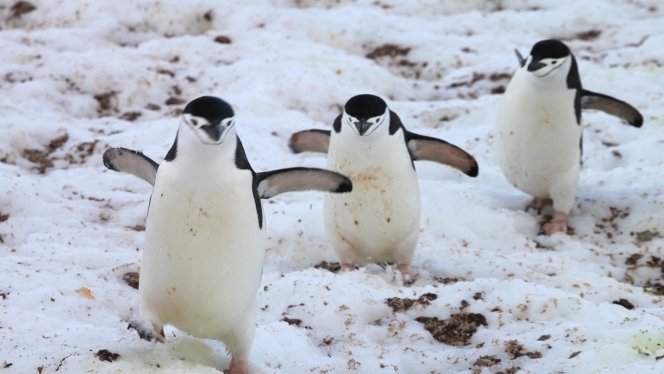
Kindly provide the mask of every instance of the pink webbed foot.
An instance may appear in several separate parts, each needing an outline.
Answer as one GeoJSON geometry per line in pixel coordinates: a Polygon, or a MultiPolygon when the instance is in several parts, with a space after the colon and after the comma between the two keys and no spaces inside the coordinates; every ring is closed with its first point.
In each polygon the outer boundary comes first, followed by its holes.
{"type": "Polygon", "coordinates": [[[401,273],[403,281],[405,285],[410,285],[414,283],[417,279],[419,274],[411,272],[411,268],[410,268],[409,264],[399,264],[397,268],[400,273],[401,273]]]}
{"type": "Polygon", "coordinates": [[[556,212],[551,220],[543,224],[542,229],[546,235],[551,235],[558,232],[567,233],[567,215],[564,213],[556,212]]]}
{"type": "Polygon", "coordinates": [[[231,360],[231,362],[228,370],[228,374],[248,374],[248,364],[246,360],[237,359],[233,357],[231,360]]]}
{"type": "Polygon", "coordinates": [[[340,265],[340,272],[348,272],[354,270],[355,270],[355,268],[354,264],[350,263],[342,262],[340,265]]]}
{"type": "Polygon", "coordinates": [[[528,211],[531,209],[535,209],[539,215],[540,214],[541,214],[543,208],[553,203],[553,200],[549,198],[535,197],[528,203],[525,210],[528,211]]]}
{"type": "Polygon", "coordinates": [[[163,325],[158,325],[153,323],[152,325],[153,331],[153,335],[156,341],[161,343],[165,343],[166,340],[163,329],[163,325]]]}

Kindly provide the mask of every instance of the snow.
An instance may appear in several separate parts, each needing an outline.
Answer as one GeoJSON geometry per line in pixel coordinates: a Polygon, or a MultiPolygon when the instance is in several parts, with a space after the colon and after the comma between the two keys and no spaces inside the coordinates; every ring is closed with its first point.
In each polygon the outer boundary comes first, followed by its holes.
{"type": "Polygon", "coordinates": [[[196,339],[169,327],[166,345],[140,339],[134,327],[143,323],[137,309],[137,291],[126,284],[122,275],[138,269],[150,186],[136,178],[107,171],[100,160],[104,150],[114,145],[138,149],[160,161],[173,140],[179,112],[187,101],[206,93],[222,97],[236,108],[240,135],[255,171],[299,165],[324,167],[324,156],[290,154],[286,143],[290,133],[307,128],[329,128],[340,107],[353,94],[368,92],[384,96],[411,131],[442,138],[466,149],[478,159],[481,174],[473,179],[442,165],[417,163],[423,209],[420,240],[412,265],[421,275],[414,285],[404,286],[393,268],[373,265],[337,275],[314,265],[338,260],[325,237],[322,221],[322,193],[289,193],[265,202],[269,245],[258,301],[259,315],[249,369],[255,373],[492,373],[497,372],[550,373],[664,373],[664,314],[661,291],[664,221],[663,163],[664,9],[659,1],[481,1],[257,0],[240,2],[151,0],[137,1],[31,1],[37,9],[20,15],[12,0],[0,4],[0,131],[0,373],[55,372],[214,372],[230,363],[222,343],[196,339]],[[584,111],[584,159],[576,203],[570,222],[574,235],[538,236],[539,215],[522,211],[529,197],[510,186],[501,174],[491,151],[491,133],[500,91],[516,66],[514,47],[526,54],[534,42],[549,37],[563,38],[576,54],[584,87],[618,97],[635,105],[645,116],[645,127],[636,130],[603,113],[584,111]],[[452,346],[435,340],[416,317],[436,317],[441,320],[461,312],[482,314],[486,319],[465,346],[452,346]],[[385,302],[392,297],[416,299],[429,292],[438,298],[395,313],[385,302]],[[101,361],[96,354],[102,348],[120,355],[114,362],[101,361]],[[508,353],[516,340],[530,355],[508,353]],[[478,366],[481,356],[493,356],[492,366],[478,366]],[[613,302],[622,298],[635,306],[631,311],[613,302]]]}

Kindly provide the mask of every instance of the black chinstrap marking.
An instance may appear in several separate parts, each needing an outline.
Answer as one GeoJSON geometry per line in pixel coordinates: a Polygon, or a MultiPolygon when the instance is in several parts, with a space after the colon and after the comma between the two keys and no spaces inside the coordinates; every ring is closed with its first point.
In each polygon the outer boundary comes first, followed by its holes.
{"type": "Polygon", "coordinates": [[[258,192],[258,187],[259,181],[257,175],[251,166],[248,160],[242,143],[238,136],[236,138],[235,163],[236,167],[241,170],[249,170],[252,175],[252,192],[253,196],[258,219],[259,228],[262,229],[263,227],[263,213],[261,201],[258,192]]]}
{"type": "Polygon", "coordinates": [[[177,133],[174,142],[163,160],[168,162],[172,161],[176,158],[177,154],[177,153],[178,134],[177,133]]]}

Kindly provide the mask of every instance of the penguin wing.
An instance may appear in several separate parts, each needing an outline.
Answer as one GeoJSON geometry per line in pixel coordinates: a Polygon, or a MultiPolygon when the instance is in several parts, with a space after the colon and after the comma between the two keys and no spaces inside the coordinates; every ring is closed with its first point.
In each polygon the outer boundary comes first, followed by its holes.
{"type": "Polygon", "coordinates": [[[345,176],[336,172],[315,168],[296,167],[257,173],[258,186],[257,187],[259,198],[267,199],[282,193],[294,191],[316,190],[339,193],[352,191],[352,182],[345,176]]]}
{"type": "Polygon", "coordinates": [[[405,134],[407,147],[413,160],[425,160],[437,162],[448,165],[457,169],[472,177],[478,176],[479,168],[475,158],[462,149],[454,145],[437,138],[429,137],[406,131],[405,134]]]}
{"type": "Polygon", "coordinates": [[[327,130],[310,129],[297,132],[291,135],[288,145],[294,153],[309,152],[327,153],[329,145],[331,131],[327,130]]]}
{"type": "Polygon", "coordinates": [[[103,153],[103,163],[108,169],[120,172],[131,174],[144,180],[154,186],[157,170],[159,165],[154,161],[140,152],[125,148],[110,148],[103,153]]]}
{"type": "Polygon", "coordinates": [[[637,127],[641,127],[643,123],[643,117],[637,109],[625,102],[604,94],[597,93],[583,89],[581,95],[581,104],[583,109],[590,109],[599,110],[619,118],[625,121],[632,126],[637,127]]]}

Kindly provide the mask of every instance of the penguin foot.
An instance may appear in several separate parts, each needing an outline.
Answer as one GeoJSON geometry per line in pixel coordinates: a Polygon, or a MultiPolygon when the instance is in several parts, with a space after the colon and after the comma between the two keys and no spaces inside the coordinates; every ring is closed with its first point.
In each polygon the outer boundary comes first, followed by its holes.
{"type": "Polygon", "coordinates": [[[156,341],[161,343],[165,343],[166,340],[165,335],[163,329],[163,325],[158,325],[153,323],[152,325],[153,331],[153,335],[156,341]]]}
{"type": "Polygon", "coordinates": [[[551,220],[543,224],[542,229],[546,235],[551,235],[558,232],[567,233],[567,214],[558,212],[556,212],[551,220]]]}
{"type": "Polygon", "coordinates": [[[355,265],[352,263],[346,263],[344,262],[340,264],[340,272],[348,272],[354,270],[355,270],[355,265]]]}
{"type": "Polygon", "coordinates": [[[543,208],[553,203],[553,200],[549,198],[535,197],[527,204],[525,211],[529,211],[531,209],[535,209],[539,215],[540,214],[541,214],[543,208]]]}
{"type": "Polygon", "coordinates": [[[234,357],[232,359],[231,357],[231,362],[228,370],[228,374],[248,374],[248,364],[246,360],[241,360],[234,357]]]}
{"type": "Polygon", "coordinates": [[[415,273],[412,273],[409,264],[399,264],[397,267],[398,271],[401,273],[404,285],[412,285],[417,279],[419,274],[415,273]]]}

